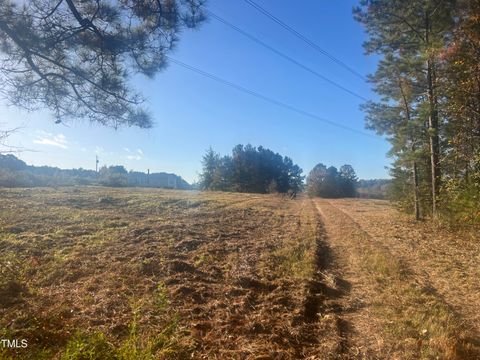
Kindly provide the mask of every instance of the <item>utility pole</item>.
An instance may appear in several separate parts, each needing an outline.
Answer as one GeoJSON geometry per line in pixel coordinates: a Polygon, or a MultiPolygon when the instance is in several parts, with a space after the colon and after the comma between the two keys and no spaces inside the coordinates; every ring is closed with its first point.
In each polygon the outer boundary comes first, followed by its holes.
{"type": "Polygon", "coordinates": [[[96,170],[94,171],[98,172],[98,166],[99,162],[98,155],[96,155],[96,170]]]}

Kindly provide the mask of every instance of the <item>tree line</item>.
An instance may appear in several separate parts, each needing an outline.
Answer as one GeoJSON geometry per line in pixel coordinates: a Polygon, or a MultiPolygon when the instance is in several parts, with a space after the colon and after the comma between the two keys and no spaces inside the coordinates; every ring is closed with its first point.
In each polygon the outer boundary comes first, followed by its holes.
{"type": "MultiPolygon", "coordinates": [[[[305,185],[303,181],[302,169],[290,159],[261,146],[257,148],[249,144],[245,146],[239,144],[233,148],[231,155],[221,156],[210,147],[202,158],[202,172],[200,176],[200,188],[204,190],[226,191],[260,193],[290,193],[295,194],[304,189],[305,185]]],[[[328,168],[322,164],[318,164],[309,174],[306,180],[306,191],[310,196],[331,197],[356,197],[357,178],[353,167],[349,165],[344,165],[338,170],[332,166],[328,168]]]]}
{"type": "Polygon", "coordinates": [[[333,166],[328,167],[321,163],[318,163],[311,171],[306,179],[307,193],[311,196],[317,196],[327,198],[356,197],[357,177],[352,165],[344,165],[340,167],[340,170],[333,166]]]}
{"type": "Polygon", "coordinates": [[[238,145],[233,148],[231,155],[222,156],[210,148],[203,157],[202,162],[203,169],[200,178],[200,187],[205,190],[228,191],[258,193],[296,193],[302,189],[303,183],[302,169],[297,165],[288,157],[284,157],[279,154],[260,146],[258,148],[249,144],[247,145],[238,145]]]}
{"type": "Polygon", "coordinates": [[[388,138],[391,144],[390,154],[393,158],[391,194],[406,209],[414,213],[417,219],[430,215],[468,224],[480,223],[480,64],[480,2],[468,0],[362,0],[360,5],[354,11],[355,18],[365,26],[368,36],[365,46],[367,53],[379,55],[380,59],[375,73],[368,78],[381,100],[366,103],[363,107],[366,113],[367,127],[388,138]]]}
{"type": "Polygon", "coordinates": [[[391,181],[390,179],[371,179],[369,180],[359,180],[357,183],[357,196],[361,198],[383,199],[387,199],[389,197],[389,193],[391,181]]]}
{"type": "Polygon", "coordinates": [[[98,185],[112,187],[121,187],[128,186],[191,189],[191,185],[178,175],[161,172],[162,173],[147,173],[132,171],[127,171],[124,166],[119,165],[111,166],[102,166],[98,172],[81,168],[77,169],[61,169],[56,167],[46,166],[36,166],[28,165],[22,160],[11,154],[4,155],[0,154],[0,186],[9,187],[36,187],[90,185],[98,185]]]}

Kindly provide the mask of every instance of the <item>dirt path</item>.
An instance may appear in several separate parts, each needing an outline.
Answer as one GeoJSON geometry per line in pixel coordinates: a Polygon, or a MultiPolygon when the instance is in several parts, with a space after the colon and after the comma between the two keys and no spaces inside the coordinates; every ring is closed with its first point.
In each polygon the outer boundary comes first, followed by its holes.
{"type": "MultiPolygon", "coordinates": [[[[440,272],[440,264],[451,263],[458,265],[460,250],[442,248],[443,253],[437,248],[435,261],[428,253],[428,239],[434,236],[415,228],[385,202],[353,200],[316,200],[316,204],[324,222],[327,235],[327,242],[332,254],[333,263],[337,273],[349,284],[350,290],[340,301],[339,315],[347,326],[345,332],[346,356],[352,358],[410,359],[415,358],[476,359],[479,355],[478,333],[474,323],[478,316],[474,309],[478,309],[477,284],[472,278],[479,269],[468,265],[462,266],[462,274],[468,278],[448,286],[444,276],[451,274],[455,280],[458,275],[458,268],[447,268],[440,272]],[[412,245],[417,250],[412,252],[412,245]]],[[[454,248],[459,244],[450,244],[454,248]]]]}
{"type": "Polygon", "coordinates": [[[379,324],[369,316],[369,306],[373,300],[368,294],[375,291],[365,276],[361,276],[361,248],[365,246],[362,242],[366,235],[352,222],[334,210],[330,204],[323,200],[317,200],[316,206],[324,223],[327,236],[326,240],[331,253],[332,265],[332,272],[336,273],[338,277],[342,279],[346,293],[338,302],[338,315],[344,325],[343,335],[345,348],[343,349],[344,357],[351,358],[376,358],[382,353],[382,339],[376,334],[379,324]]]}
{"type": "Polygon", "coordinates": [[[252,201],[250,210],[246,212],[244,204],[239,211],[228,207],[218,214],[218,220],[234,231],[228,235],[225,225],[218,227],[216,236],[205,238],[194,247],[179,243],[167,255],[170,264],[170,272],[164,281],[171,295],[172,303],[192,332],[196,345],[192,357],[200,359],[336,359],[343,349],[342,322],[334,313],[338,307],[333,303],[340,292],[335,284],[326,285],[328,267],[328,253],[322,246],[324,238],[324,230],[314,205],[307,199],[296,201],[287,201],[272,197],[268,203],[252,201]]]}
{"type": "Polygon", "coordinates": [[[386,203],[381,201],[345,200],[337,200],[329,202],[334,206],[346,214],[373,238],[378,240],[388,247],[390,252],[407,264],[418,276],[422,276],[425,282],[432,286],[432,291],[436,291],[461,316],[466,328],[470,330],[472,337],[480,337],[480,241],[471,238],[466,234],[449,233],[444,230],[433,228],[431,224],[425,223],[417,223],[407,216],[398,212],[386,203]]]}

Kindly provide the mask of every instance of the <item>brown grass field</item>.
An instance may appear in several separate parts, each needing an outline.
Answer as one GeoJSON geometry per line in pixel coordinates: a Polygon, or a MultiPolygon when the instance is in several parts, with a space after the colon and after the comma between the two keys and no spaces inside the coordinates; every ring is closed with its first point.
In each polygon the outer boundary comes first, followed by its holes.
{"type": "Polygon", "coordinates": [[[0,348],[0,359],[258,359],[480,359],[480,241],[475,233],[451,233],[430,223],[417,223],[395,210],[387,201],[350,199],[329,200],[301,198],[293,200],[279,196],[125,188],[73,187],[54,189],[0,189],[0,339],[26,339],[29,347],[16,349],[0,348]]]}

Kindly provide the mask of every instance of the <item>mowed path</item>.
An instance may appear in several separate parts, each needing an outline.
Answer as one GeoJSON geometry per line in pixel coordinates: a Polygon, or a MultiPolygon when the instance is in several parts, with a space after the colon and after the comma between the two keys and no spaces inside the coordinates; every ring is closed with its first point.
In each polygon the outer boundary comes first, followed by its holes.
{"type": "Polygon", "coordinates": [[[480,233],[476,239],[470,237],[474,234],[463,234],[449,233],[444,230],[432,227],[429,223],[419,223],[392,208],[388,203],[382,201],[360,200],[337,200],[330,203],[350,217],[354,221],[373,238],[380,240],[389,250],[392,254],[408,264],[419,276],[423,276],[455,310],[473,333],[480,335],[480,233]]]}
{"type": "Polygon", "coordinates": [[[478,281],[480,268],[478,242],[431,228],[428,223],[417,223],[397,211],[386,201],[351,199],[330,200],[318,199],[315,202],[323,220],[327,234],[327,242],[332,254],[334,267],[350,286],[349,294],[341,300],[341,316],[350,330],[345,336],[348,349],[346,356],[352,358],[376,358],[391,359],[429,358],[474,359],[480,358],[479,348],[480,342],[479,324],[480,294],[478,281]]]}

